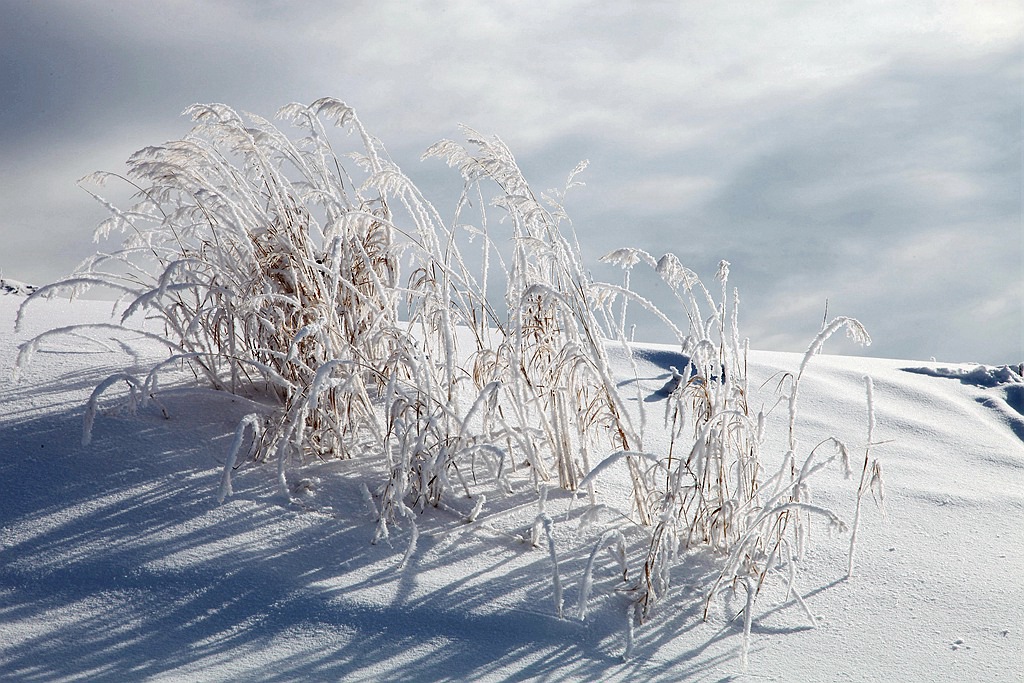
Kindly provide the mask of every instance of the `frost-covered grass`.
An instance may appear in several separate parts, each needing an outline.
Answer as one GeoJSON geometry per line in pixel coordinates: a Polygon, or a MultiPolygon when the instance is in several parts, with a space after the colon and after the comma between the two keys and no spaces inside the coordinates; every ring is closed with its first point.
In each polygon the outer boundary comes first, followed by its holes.
{"type": "MultiPolygon", "coordinates": [[[[156,403],[128,412],[104,393],[89,446],[81,446],[82,409],[95,385],[118,370],[141,376],[167,353],[163,344],[124,331],[122,347],[105,339],[58,336],[44,341],[20,384],[3,386],[0,399],[0,680],[482,680],[662,681],[727,679],[739,675],[746,590],[719,592],[703,620],[707,592],[721,571],[721,555],[698,546],[682,553],[672,571],[672,587],[643,625],[625,622],[636,606],[633,586],[650,543],[650,529],[629,521],[631,481],[623,459],[609,464],[599,473],[596,509],[556,487],[543,489],[556,552],[565,619],[557,619],[550,550],[544,526],[530,545],[540,500],[527,476],[506,477],[513,490],[479,479],[486,502],[470,522],[480,498],[453,497],[417,516],[418,547],[400,571],[412,530],[406,522],[372,546],[376,523],[364,484],[379,481],[381,469],[370,455],[290,465],[287,475],[291,499],[281,496],[273,468],[240,458],[232,479],[234,494],[219,506],[215,498],[235,429],[243,416],[266,408],[244,397],[195,385],[191,370],[167,370],[156,403]],[[621,547],[629,570],[624,582],[621,547]]],[[[811,525],[796,587],[818,627],[810,629],[800,604],[786,596],[786,580],[764,582],[751,621],[749,655],[751,675],[780,680],[1017,681],[1023,641],[1024,585],[1019,569],[1024,561],[1024,423],[1019,382],[1004,368],[815,355],[801,379],[797,443],[814,444],[823,432],[860,446],[866,433],[865,374],[873,377],[875,436],[886,467],[885,519],[866,493],[852,579],[847,577],[849,534],[834,537],[820,524],[811,525]]],[[[678,353],[674,347],[635,343],[630,354],[610,350],[612,370],[651,412],[646,431],[649,452],[666,452],[669,439],[660,426],[678,353]]],[[[778,379],[800,367],[801,355],[750,350],[747,361],[748,401],[755,413],[766,407],[762,463],[773,472],[788,442],[788,411],[776,408],[778,379]]],[[[36,301],[19,334],[12,331],[18,296],[0,298],[0,374],[11,373],[18,345],[49,328],[105,321],[111,306],[103,301],[36,301]]],[[[850,447],[853,481],[817,474],[813,501],[852,522],[864,450],[850,447]]]]}
{"type": "MultiPolygon", "coordinates": [[[[729,289],[729,264],[723,260],[711,289],[670,253],[658,258],[628,246],[604,257],[625,271],[622,283],[596,282],[589,273],[562,203],[586,164],[570,173],[563,190],[535,193],[502,141],[465,129],[466,142],[440,141],[426,152],[461,172],[465,191],[448,221],[391,160],[348,105],[326,98],[307,106],[290,104],[278,116],[299,132],[294,138],[266,119],[218,105],[196,105],[188,111],[197,124],[186,138],[135,152],[125,175],[93,174],[89,182],[126,182],[136,189],[134,204],[118,208],[95,195],[112,213],[96,237],[122,236],[113,250],[90,258],[72,277],[37,290],[19,310],[19,324],[40,298],[102,286],[121,295],[120,325],[150,323],[145,334],[168,350],[167,357],[141,373],[120,370],[98,384],[88,400],[83,441],[90,442],[104,394],[126,384],[130,409],[160,401],[160,377],[183,367],[208,386],[258,398],[271,406],[243,416],[227,450],[217,496],[222,503],[233,493],[232,474],[243,461],[273,462],[281,495],[297,499],[307,487],[289,485],[288,471],[318,460],[371,459],[365,483],[376,520],[375,541],[387,541],[396,527],[409,530],[401,567],[415,563],[421,512],[472,499],[467,521],[487,521],[490,506],[485,491],[511,491],[526,481],[536,497],[536,515],[526,540],[549,551],[554,614],[563,617],[565,570],[558,555],[557,518],[544,507],[551,490],[571,491],[573,503],[601,515],[603,478],[623,466],[628,474],[630,509],[595,533],[575,615],[586,617],[595,554],[612,545],[630,599],[629,628],[659,616],[683,561],[697,552],[717,567],[705,597],[704,617],[723,593],[744,595],[744,643],[748,643],[758,595],[771,576],[782,576],[786,597],[803,605],[796,574],[814,519],[850,535],[848,573],[852,573],[862,499],[882,496],[881,466],[874,456],[872,389],[867,382],[862,440],[850,445],[824,432],[809,447],[796,439],[805,372],[829,336],[842,329],[864,344],[871,340],[857,320],[836,317],[812,340],[799,366],[775,378],[777,397],[772,404],[751,405],[747,342],[739,334],[739,293],[729,289]],[[659,318],[677,339],[677,359],[657,415],[646,410],[629,333],[630,311],[638,307],[659,318]],[[853,446],[864,452],[849,494],[856,507],[852,522],[811,498],[811,482],[826,468],[850,477],[853,446]],[[636,266],[651,267],[675,295],[676,310],[660,310],[629,284],[636,266]],[[781,452],[763,453],[772,411],[785,412],[781,452]],[[612,362],[612,353],[628,358],[634,377],[612,362]],[[627,548],[626,531],[644,540],[627,548]]],[[[42,343],[62,335],[119,334],[117,324],[99,323],[56,328],[23,343],[17,364],[23,371],[42,343]]],[[[364,515],[362,508],[339,511],[340,515],[364,515]]]]}

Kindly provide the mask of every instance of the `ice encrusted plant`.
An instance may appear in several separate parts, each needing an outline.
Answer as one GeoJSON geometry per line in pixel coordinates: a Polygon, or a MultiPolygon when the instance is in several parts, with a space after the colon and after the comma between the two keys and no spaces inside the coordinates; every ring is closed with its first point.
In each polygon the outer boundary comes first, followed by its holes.
{"type": "MultiPolygon", "coordinates": [[[[102,286],[122,296],[120,325],[107,323],[52,330],[23,344],[18,367],[51,335],[112,333],[144,317],[158,324],[139,332],[168,348],[168,356],[142,373],[119,372],[98,384],[88,402],[83,437],[88,441],[104,393],[127,383],[130,407],[156,399],[160,375],[182,366],[216,389],[261,395],[272,409],[244,417],[233,437],[221,478],[219,501],[232,494],[232,470],[243,458],[276,462],[280,489],[290,496],[286,475],[291,464],[316,459],[366,457],[379,477],[365,486],[377,516],[376,539],[387,537],[396,523],[410,529],[404,567],[419,539],[415,513],[459,495],[474,498],[470,521],[487,514],[480,480],[507,492],[513,477],[526,478],[539,497],[532,540],[544,540],[552,561],[553,600],[562,615],[563,589],[552,516],[543,509],[548,489],[556,486],[599,502],[594,482],[615,463],[624,462],[632,485],[632,516],[648,537],[639,554],[628,549],[623,527],[603,530],[584,571],[577,615],[586,616],[597,551],[612,544],[624,579],[638,576],[629,613],[644,622],[667,597],[676,567],[690,551],[715,554],[723,567],[707,603],[722,590],[746,589],[745,635],[760,587],[771,574],[783,573],[792,588],[810,517],[842,527],[839,517],[810,501],[808,479],[832,461],[848,467],[846,446],[831,438],[802,455],[794,436],[800,385],[805,367],[829,336],[844,327],[863,343],[869,340],[859,322],[839,317],[814,340],[801,366],[782,386],[789,417],[788,450],[777,473],[766,474],[760,455],[766,421],[748,405],[747,343],[738,336],[738,294],[728,288],[728,263],[718,268],[719,298],[676,258],[624,247],[604,258],[626,272],[622,285],[592,281],[563,204],[585,163],[571,172],[563,189],[536,194],[503,141],[464,128],[465,143],[443,140],[425,152],[459,170],[465,183],[452,220],[446,222],[344,102],[328,98],[281,108],[279,118],[300,132],[294,139],[267,119],[217,104],[190,107],[195,126],[184,138],[135,152],[124,175],[93,173],[88,182],[124,181],[137,192],[127,209],[93,195],[111,211],[96,237],[122,236],[118,248],[89,258],[73,276],[35,291],[19,311],[19,321],[35,299],[102,286]],[[652,312],[674,334],[686,363],[674,369],[676,386],[665,402],[664,425],[670,435],[667,452],[647,450],[644,402],[629,402],[608,358],[613,345],[632,353],[626,332],[631,306],[652,312]],[[652,268],[669,287],[683,315],[669,315],[631,288],[629,274],[640,263],[652,268]]],[[[867,490],[880,491],[880,467],[870,464],[870,435],[856,505],[867,490]]]]}
{"type": "MultiPolygon", "coordinates": [[[[225,105],[197,105],[187,110],[197,124],[185,138],[140,150],[129,159],[126,176],[97,172],[84,180],[102,184],[116,178],[136,188],[135,203],[121,210],[92,193],[112,214],[96,231],[97,240],[119,231],[125,236],[118,250],[89,258],[72,277],[40,289],[36,296],[101,287],[117,292],[126,300],[121,323],[143,315],[158,320],[164,330],[158,335],[173,354],[152,370],[138,389],[148,397],[160,372],[182,361],[214,387],[238,391],[261,384],[285,406],[274,429],[260,430],[264,440],[255,451],[264,459],[281,449],[299,426],[309,451],[347,453],[356,437],[354,425],[374,420],[366,386],[375,383],[374,368],[391,354],[388,333],[393,327],[397,255],[391,243],[387,204],[355,187],[335,158],[318,115],[328,116],[359,131],[371,163],[378,157],[372,141],[346,106],[324,99],[309,107],[286,107],[281,114],[309,133],[295,144],[267,121],[251,114],[247,122],[225,105]],[[320,366],[341,356],[360,369],[347,384],[333,387],[319,412],[302,410],[320,366]]],[[[22,365],[36,345],[36,340],[22,349],[22,365]]]]}
{"type": "MultiPolygon", "coordinates": [[[[140,150],[129,158],[127,174],[94,173],[87,182],[125,181],[137,191],[133,203],[125,210],[92,193],[112,214],[96,231],[98,240],[119,232],[124,240],[114,252],[95,254],[71,277],[41,289],[19,312],[19,320],[35,298],[103,286],[123,296],[122,324],[144,316],[159,321],[163,331],[145,333],[168,347],[170,355],[142,377],[102,382],[90,402],[83,440],[88,441],[101,393],[128,381],[135,401],[150,401],[161,373],[182,363],[215,388],[269,394],[280,406],[269,415],[244,420],[236,442],[258,460],[277,459],[282,486],[290,459],[379,454],[390,474],[380,491],[382,535],[403,506],[437,504],[453,484],[468,492],[463,474],[475,460],[488,461],[500,476],[518,461],[527,463],[537,484],[555,477],[560,486],[573,490],[589,469],[588,454],[604,436],[626,449],[635,437],[611,376],[577,246],[563,236],[562,192],[536,197],[503,142],[467,130],[467,146],[444,140],[427,152],[459,168],[466,182],[459,217],[471,194],[490,194],[491,209],[502,212],[501,239],[491,238],[486,208],[474,226],[460,222],[450,228],[344,103],[324,98],[308,106],[292,104],[278,115],[304,133],[295,141],[268,120],[221,105],[195,105],[185,112],[197,123],[185,138],[140,150]],[[344,129],[358,142],[348,154],[338,152],[324,120],[344,129]],[[503,304],[496,304],[486,286],[493,271],[504,284],[503,304]],[[472,239],[481,247],[474,271],[461,251],[472,239]]],[[[18,366],[24,366],[45,337],[88,330],[53,330],[23,345],[18,366]]]]}
{"type": "MultiPolygon", "coordinates": [[[[624,339],[627,305],[634,302],[660,318],[676,334],[686,366],[672,369],[673,385],[664,405],[664,426],[669,435],[668,452],[645,454],[643,477],[650,495],[648,507],[652,521],[632,618],[645,622],[671,590],[673,569],[694,549],[710,551],[721,558],[721,568],[705,599],[704,617],[721,590],[745,592],[742,660],[746,663],[754,606],[766,580],[780,574],[786,580],[786,600],[794,599],[814,622],[797,588],[797,565],[804,552],[811,520],[818,517],[830,528],[845,531],[848,525],[833,511],[813,503],[810,485],[813,476],[832,464],[848,478],[851,474],[847,444],[829,436],[808,451],[801,452],[796,437],[799,392],[808,366],[827,339],[842,328],[856,342],[867,346],[871,339],[862,325],[852,318],[838,317],[826,325],[810,344],[797,371],[782,381],[778,403],[787,407],[787,446],[777,472],[766,470],[761,453],[768,419],[764,407],[755,413],[750,403],[747,372],[748,340],[740,340],[738,321],[739,293],[728,289],[729,263],[722,261],[716,276],[721,290],[717,300],[699,278],[670,253],[657,259],[642,250],[626,248],[608,254],[603,260],[624,268],[624,285],[596,284],[608,306],[619,305],[618,335],[624,339]],[[669,288],[689,323],[685,332],[651,302],[629,289],[629,272],[640,263],[653,268],[669,288]]],[[[871,383],[868,379],[868,432],[849,553],[851,574],[862,497],[869,488],[881,495],[881,465],[870,457],[874,423],[871,383]]],[[[604,463],[591,473],[599,475],[604,463]]]]}

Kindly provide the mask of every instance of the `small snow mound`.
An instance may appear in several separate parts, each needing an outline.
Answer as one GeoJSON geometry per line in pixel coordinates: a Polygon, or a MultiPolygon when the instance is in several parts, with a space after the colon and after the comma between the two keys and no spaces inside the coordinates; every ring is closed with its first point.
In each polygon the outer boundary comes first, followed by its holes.
{"type": "Polygon", "coordinates": [[[19,281],[6,278],[0,278],[0,294],[5,295],[11,294],[16,295],[27,296],[36,291],[37,287],[19,281]]]}
{"type": "Polygon", "coordinates": [[[1007,365],[1001,366],[991,366],[979,365],[972,368],[931,368],[927,367],[909,368],[904,368],[904,371],[936,377],[957,379],[963,383],[975,386],[990,388],[1006,384],[1011,384],[1024,382],[1021,373],[1022,368],[1007,365]]]}

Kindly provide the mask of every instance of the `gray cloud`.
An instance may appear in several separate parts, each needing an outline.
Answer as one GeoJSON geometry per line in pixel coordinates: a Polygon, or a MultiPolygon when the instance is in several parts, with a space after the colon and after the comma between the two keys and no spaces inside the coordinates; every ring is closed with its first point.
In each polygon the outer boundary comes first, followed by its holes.
{"type": "Polygon", "coordinates": [[[669,156],[618,158],[614,165],[646,179],[663,178],[643,200],[611,190],[602,208],[613,212],[616,222],[641,226],[631,237],[665,250],[669,244],[709,272],[717,256],[733,260],[736,282],[744,286],[747,315],[756,343],[794,350],[815,333],[827,297],[833,312],[858,315],[877,333],[873,354],[899,356],[927,347],[929,356],[1014,357],[1020,354],[1022,267],[1020,186],[1020,50],[1016,49],[966,61],[953,58],[907,59],[815,96],[770,103],[771,114],[751,118],[737,113],[720,123],[720,133],[669,156]],[[1005,298],[1012,293],[1002,307],[986,305],[1005,298]]]}
{"type": "Polygon", "coordinates": [[[68,2],[0,4],[0,180],[0,266],[13,278],[42,281],[59,277],[92,248],[87,236],[103,215],[72,183],[95,168],[117,169],[130,152],[188,130],[177,114],[192,101],[219,101],[267,115],[288,101],[335,95],[347,99],[413,178],[432,194],[450,195],[460,183],[440,162],[418,163],[418,154],[437,138],[455,136],[458,121],[504,137],[539,188],[557,185],[581,157],[591,159],[586,184],[568,203],[590,260],[625,242],[657,252],[671,250],[708,277],[721,257],[734,261],[733,280],[742,288],[747,332],[757,347],[800,350],[817,328],[827,296],[832,311],[860,316],[877,337],[871,354],[1005,361],[1020,357],[1021,252],[1020,151],[1021,10],[1014,3],[862,2],[841,5],[647,2],[642,10],[594,2],[496,4],[471,2],[359,3],[250,1],[68,2]]]}

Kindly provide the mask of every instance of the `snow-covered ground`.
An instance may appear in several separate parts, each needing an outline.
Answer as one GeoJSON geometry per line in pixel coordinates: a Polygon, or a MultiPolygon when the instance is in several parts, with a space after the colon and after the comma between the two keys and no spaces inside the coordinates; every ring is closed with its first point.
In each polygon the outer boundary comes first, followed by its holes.
{"type": "MultiPolygon", "coordinates": [[[[90,446],[81,446],[83,406],[94,386],[112,372],[158,357],[159,349],[125,334],[122,344],[67,338],[44,343],[19,383],[0,388],[0,680],[351,680],[590,680],[987,681],[1024,681],[1024,383],[1009,369],[822,355],[814,359],[801,390],[800,442],[811,445],[832,434],[851,444],[865,443],[865,373],[874,379],[875,435],[886,478],[884,511],[867,502],[858,540],[855,575],[845,581],[849,537],[817,527],[797,584],[817,625],[772,585],[756,606],[748,671],[740,665],[743,595],[716,601],[707,621],[701,618],[714,561],[700,552],[685,557],[674,575],[674,591],[649,622],[637,628],[631,659],[625,661],[627,592],[612,558],[600,556],[587,618],[574,615],[594,527],[618,515],[615,479],[602,481],[607,508],[596,521],[559,491],[548,497],[566,609],[562,620],[554,612],[551,556],[524,540],[537,513],[536,495],[492,491],[477,522],[466,523],[474,501],[456,500],[420,515],[417,549],[404,569],[398,568],[409,542],[408,530],[396,529],[388,542],[371,545],[375,520],[363,493],[363,477],[373,464],[357,460],[316,463],[288,472],[296,497],[290,502],[276,489],[273,467],[244,463],[234,475],[234,495],[218,506],[216,496],[227,449],[239,419],[259,406],[226,393],[166,382],[159,401],[134,414],[104,412],[97,417],[90,446]]],[[[10,377],[20,342],[46,329],[108,316],[109,303],[35,303],[22,332],[12,331],[19,296],[0,296],[0,376],[10,377]]],[[[799,355],[753,352],[750,373],[757,402],[772,403],[780,373],[798,368],[799,355]]],[[[641,393],[654,424],[671,350],[653,347],[638,354],[641,393]]],[[[815,501],[852,515],[851,483],[835,473],[815,483],[815,501]]]]}
{"type": "Polygon", "coordinates": [[[35,291],[36,287],[23,282],[7,278],[0,277],[0,295],[6,295],[10,294],[17,295],[28,295],[35,291]]]}

